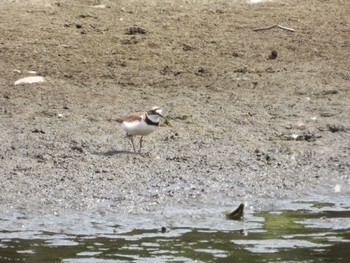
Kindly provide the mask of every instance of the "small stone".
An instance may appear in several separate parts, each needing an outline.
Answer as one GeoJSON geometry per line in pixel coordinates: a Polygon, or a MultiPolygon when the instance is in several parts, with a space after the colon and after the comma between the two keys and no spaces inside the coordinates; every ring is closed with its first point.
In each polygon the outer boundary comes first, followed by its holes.
{"type": "Polygon", "coordinates": [[[234,51],[233,53],[232,51],[232,56],[235,57],[240,57],[240,54],[238,52],[234,51]]]}
{"type": "Polygon", "coordinates": [[[170,74],[172,71],[170,67],[166,65],[160,72],[160,74],[165,75],[170,74]]]}
{"type": "Polygon", "coordinates": [[[331,117],[337,114],[334,113],[332,112],[323,112],[319,115],[322,117],[331,117]]]}
{"type": "Polygon", "coordinates": [[[36,129],[33,130],[32,133],[39,133],[44,134],[46,133],[42,130],[40,130],[36,128],[36,129]]]}
{"type": "Polygon", "coordinates": [[[276,59],[278,55],[278,52],[275,50],[273,50],[269,56],[268,58],[271,60],[274,59],[276,59]]]}
{"type": "Polygon", "coordinates": [[[333,133],[338,132],[342,132],[346,130],[346,129],[343,125],[337,124],[328,124],[327,126],[329,130],[333,133]]]}
{"type": "Polygon", "coordinates": [[[337,94],[340,92],[338,90],[334,89],[326,89],[328,90],[323,90],[322,93],[322,95],[332,95],[337,94]]]}
{"type": "Polygon", "coordinates": [[[147,30],[141,27],[137,26],[131,26],[133,27],[129,27],[126,31],[125,34],[130,35],[142,34],[146,34],[147,32],[147,30]]]}
{"type": "Polygon", "coordinates": [[[182,50],[187,51],[188,51],[192,50],[192,46],[188,44],[184,43],[182,46],[182,50]]]}
{"type": "Polygon", "coordinates": [[[201,67],[200,67],[196,70],[195,74],[199,76],[203,76],[207,74],[208,72],[205,68],[201,67]]]}
{"type": "Polygon", "coordinates": [[[82,153],[84,152],[82,147],[78,146],[72,146],[71,149],[79,152],[82,153]]]}

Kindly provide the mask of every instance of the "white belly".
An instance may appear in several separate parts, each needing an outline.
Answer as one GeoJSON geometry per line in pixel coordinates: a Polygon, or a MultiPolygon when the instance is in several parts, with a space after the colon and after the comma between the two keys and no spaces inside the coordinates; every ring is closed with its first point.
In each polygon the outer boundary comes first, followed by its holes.
{"type": "Polygon", "coordinates": [[[132,122],[123,122],[121,125],[122,128],[130,135],[137,135],[144,136],[149,134],[153,132],[157,127],[158,126],[152,125],[148,125],[143,121],[136,121],[132,122]]]}

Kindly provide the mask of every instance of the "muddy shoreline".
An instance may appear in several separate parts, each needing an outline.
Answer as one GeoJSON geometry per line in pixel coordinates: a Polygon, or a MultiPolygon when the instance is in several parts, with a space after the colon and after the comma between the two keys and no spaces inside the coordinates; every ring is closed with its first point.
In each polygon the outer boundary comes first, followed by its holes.
{"type": "Polygon", "coordinates": [[[5,209],[20,208],[29,210],[86,209],[105,205],[128,211],[148,211],[164,206],[199,203],[224,205],[248,201],[262,204],[267,200],[289,199],[339,195],[350,195],[350,146],[349,38],[350,19],[341,1],[330,0],[319,3],[312,1],[279,1],[250,5],[242,2],[208,1],[204,4],[188,1],[138,1],[104,1],[105,8],[96,8],[93,1],[36,1],[2,2],[0,12],[1,16],[0,29],[3,35],[0,45],[0,63],[3,73],[0,77],[0,174],[0,205],[5,209]],[[164,124],[144,141],[145,155],[131,154],[131,147],[122,130],[107,120],[133,111],[146,109],[154,105],[162,106],[168,118],[168,124],[164,124]],[[14,85],[15,81],[30,74],[32,70],[46,79],[46,83],[14,85]],[[258,32],[252,30],[274,24],[280,24],[296,29],[292,32],[277,28],[258,32]],[[146,31],[129,31],[134,25],[146,31]],[[273,59],[269,56],[274,49],[279,55],[273,59]]]}

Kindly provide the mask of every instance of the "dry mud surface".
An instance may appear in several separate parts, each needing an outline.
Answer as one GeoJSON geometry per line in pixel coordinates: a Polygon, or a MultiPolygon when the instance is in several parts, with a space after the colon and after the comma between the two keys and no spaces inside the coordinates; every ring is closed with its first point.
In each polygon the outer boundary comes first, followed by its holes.
{"type": "Polygon", "coordinates": [[[204,203],[212,205],[236,203],[245,201],[263,203],[267,200],[293,199],[316,196],[350,195],[349,185],[350,175],[350,70],[350,8],[347,1],[336,0],[276,1],[250,5],[242,1],[63,1],[8,1],[0,2],[0,137],[0,205],[9,209],[17,207],[33,209],[83,209],[108,205],[131,211],[155,209],[165,206],[204,203]],[[121,128],[108,120],[132,111],[147,109],[155,104],[162,107],[169,120],[145,140],[143,154],[132,154],[132,149],[121,128]],[[14,85],[15,80],[32,75],[31,70],[46,79],[46,83],[14,85]],[[294,32],[276,28],[260,31],[252,30],[276,24],[294,28],[294,32]],[[278,54],[275,60],[268,56],[275,50],[278,54]]]}

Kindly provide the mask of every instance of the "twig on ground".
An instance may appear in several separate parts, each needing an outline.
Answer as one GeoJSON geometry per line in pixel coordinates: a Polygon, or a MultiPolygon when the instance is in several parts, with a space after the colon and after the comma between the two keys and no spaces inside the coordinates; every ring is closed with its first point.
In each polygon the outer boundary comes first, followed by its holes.
{"type": "Polygon", "coordinates": [[[277,27],[278,28],[291,32],[294,32],[295,30],[296,29],[285,27],[286,26],[277,25],[277,24],[272,26],[264,28],[253,29],[253,31],[258,31],[269,30],[277,27]]]}
{"type": "Polygon", "coordinates": [[[286,27],[279,25],[277,25],[278,28],[292,32],[296,31],[294,30],[296,29],[286,27]]]}

